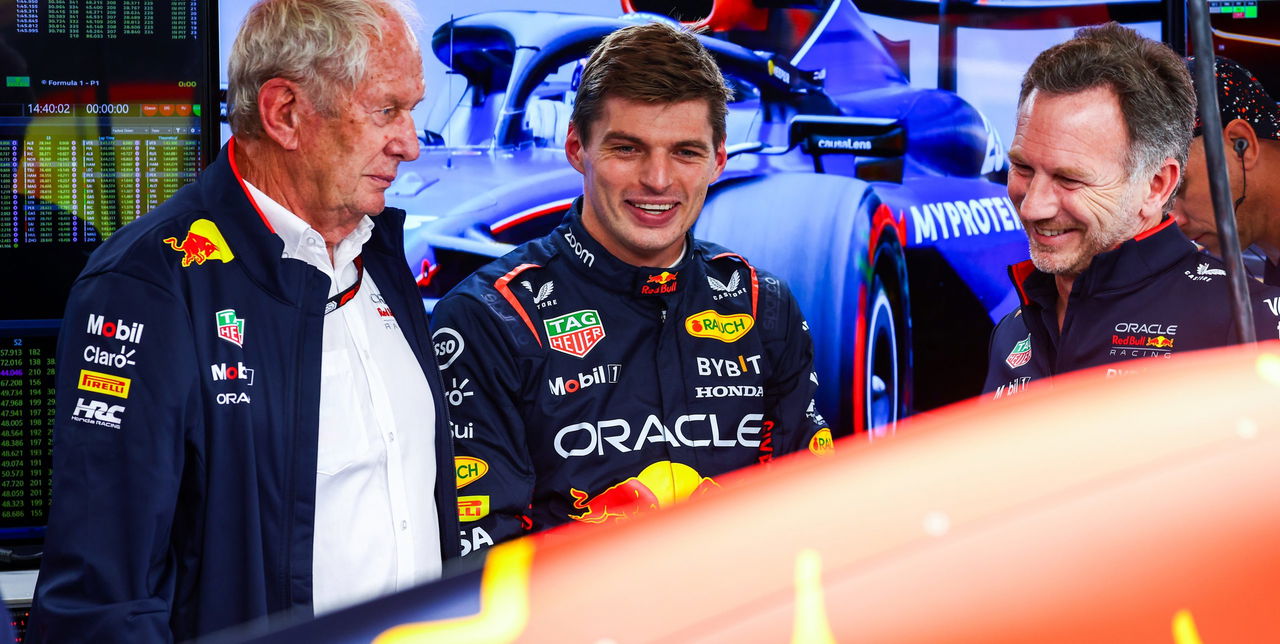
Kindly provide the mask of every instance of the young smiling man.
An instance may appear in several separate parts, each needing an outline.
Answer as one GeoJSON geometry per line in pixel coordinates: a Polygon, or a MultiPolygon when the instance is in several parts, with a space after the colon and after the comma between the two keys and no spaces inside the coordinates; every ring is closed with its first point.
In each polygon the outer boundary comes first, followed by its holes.
{"type": "MultiPolygon", "coordinates": [[[[1040,53],[1023,78],[1015,135],[1009,153],[1012,166],[1007,188],[1028,236],[1031,260],[1009,267],[1022,305],[1005,317],[993,332],[986,391],[999,398],[1018,393],[1031,380],[1072,370],[1143,357],[1169,357],[1176,353],[1238,342],[1227,304],[1228,284],[1221,262],[1200,254],[1169,217],[1174,194],[1184,171],[1194,118],[1195,99],[1190,78],[1180,58],[1168,48],[1115,23],[1079,30],[1075,38],[1040,53]]],[[[1259,339],[1277,338],[1277,316],[1263,301],[1280,293],[1255,285],[1251,294],[1259,339]]]]}
{"type": "Polygon", "coordinates": [[[624,518],[714,489],[716,475],[805,447],[823,455],[831,450],[829,429],[813,409],[812,343],[797,305],[784,284],[730,251],[692,238],[689,231],[702,209],[710,185],[726,166],[725,117],[729,92],[713,59],[694,36],[660,22],[624,28],[603,39],[584,67],[565,146],[567,160],[584,176],[584,191],[555,232],[523,246],[471,276],[436,305],[433,321],[443,376],[458,393],[450,399],[459,477],[463,554],[477,552],[497,542],[573,520],[595,524],[624,518]]]}

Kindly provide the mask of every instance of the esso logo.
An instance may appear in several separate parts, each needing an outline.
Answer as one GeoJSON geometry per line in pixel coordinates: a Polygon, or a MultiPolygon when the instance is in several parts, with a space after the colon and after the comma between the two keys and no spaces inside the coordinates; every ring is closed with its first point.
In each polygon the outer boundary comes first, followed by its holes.
{"type": "Polygon", "coordinates": [[[465,341],[457,331],[448,327],[442,327],[434,332],[432,337],[434,349],[441,370],[448,369],[465,350],[465,341]]]}

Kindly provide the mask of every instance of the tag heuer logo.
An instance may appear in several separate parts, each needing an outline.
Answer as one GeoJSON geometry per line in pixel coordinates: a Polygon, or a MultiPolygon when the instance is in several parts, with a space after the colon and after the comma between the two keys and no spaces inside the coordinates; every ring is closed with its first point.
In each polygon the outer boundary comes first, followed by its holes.
{"type": "Polygon", "coordinates": [[[244,319],[238,318],[234,309],[225,309],[215,313],[218,337],[241,347],[243,346],[244,332],[244,319]]]}
{"type": "Polygon", "coordinates": [[[1005,360],[1006,364],[1011,368],[1017,368],[1026,364],[1031,360],[1031,351],[1030,334],[1025,338],[1017,343],[1005,360]]]}
{"type": "Polygon", "coordinates": [[[596,310],[582,310],[543,321],[551,348],[579,358],[583,357],[605,337],[605,331],[596,310]]]}

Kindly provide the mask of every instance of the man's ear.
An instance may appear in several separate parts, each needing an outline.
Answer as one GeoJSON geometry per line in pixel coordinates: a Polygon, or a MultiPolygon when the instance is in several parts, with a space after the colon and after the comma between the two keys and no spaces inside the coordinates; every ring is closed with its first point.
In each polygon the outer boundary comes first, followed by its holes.
{"type": "Polygon", "coordinates": [[[274,141],[285,150],[292,151],[298,149],[303,109],[297,83],[281,78],[271,78],[259,88],[258,104],[261,121],[265,135],[274,141]]]}
{"type": "Polygon", "coordinates": [[[1250,123],[1243,119],[1235,119],[1225,125],[1223,133],[1228,164],[1237,164],[1242,162],[1247,170],[1251,170],[1257,163],[1260,151],[1260,146],[1256,132],[1250,123]],[[1235,145],[1242,145],[1243,150],[1237,153],[1235,145]],[[1236,144],[1235,141],[1243,141],[1243,144],[1236,144]]]}
{"type": "Polygon", "coordinates": [[[1154,174],[1150,176],[1146,185],[1148,191],[1141,205],[1141,217],[1153,226],[1160,221],[1164,213],[1164,206],[1178,187],[1182,173],[1181,169],[1176,159],[1168,156],[1154,174]]]}
{"type": "Polygon", "coordinates": [[[575,123],[571,120],[569,124],[565,142],[565,150],[566,156],[570,164],[578,171],[585,174],[585,166],[583,162],[584,144],[582,140],[581,135],[575,123]]]}
{"type": "Polygon", "coordinates": [[[723,139],[716,147],[714,152],[715,162],[715,169],[709,183],[712,183],[720,177],[727,163],[727,149],[723,139]]]}

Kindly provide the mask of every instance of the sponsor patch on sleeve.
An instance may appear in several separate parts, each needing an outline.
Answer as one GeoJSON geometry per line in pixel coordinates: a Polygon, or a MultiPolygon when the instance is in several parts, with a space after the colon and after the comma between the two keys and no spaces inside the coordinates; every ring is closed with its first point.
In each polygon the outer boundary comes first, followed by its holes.
{"type": "Polygon", "coordinates": [[[483,518],[489,514],[490,504],[488,495],[482,496],[458,496],[458,505],[459,521],[464,522],[472,522],[483,518]]]}
{"type": "Polygon", "coordinates": [[[695,337],[715,339],[727,343],[733,343],[750,331],[754,324],[754,320],[750,314],[740,314],[724,315],[709,309],[690,316],[685,320],[686,332],[695,337]]]}
{"type": "Polygon", "coordinates": [[[127,399],[131,385],[131,379],[94,371],[81,369],[77,388],[81,390],[96,392],[127,399]]]}
{"type": "Polygon", "coordinates": [[[808,448],[812,453],[818,456],[828,456],[834,453],[834,445],[831,433],[829,428],[823,428],[816,433],[810,440],[808,448]]]}
{"type": "Polygon", "coordinates": [[[465,456],[459,456],[455,458],[455,463],[457,482],[457,488],[461,488],[480,479],[488,472],[489,468],[486,461],[478,458],[465,456]]]}

